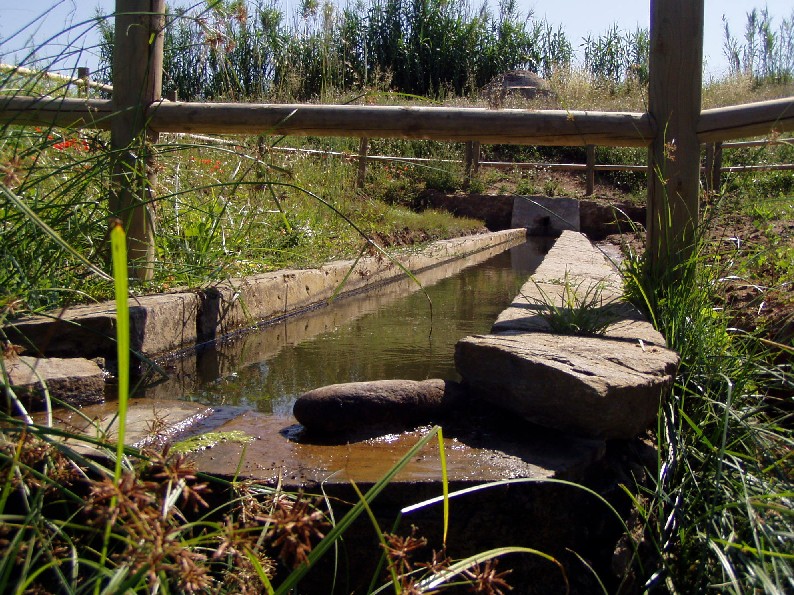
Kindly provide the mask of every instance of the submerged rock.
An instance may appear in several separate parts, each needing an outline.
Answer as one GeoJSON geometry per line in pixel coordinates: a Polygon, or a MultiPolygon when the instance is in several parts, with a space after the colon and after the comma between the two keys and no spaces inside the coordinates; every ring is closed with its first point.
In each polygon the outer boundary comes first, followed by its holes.
{"type": "Polygon", "coordinates": [[[462,397],[463,391],[459,383],[438,379],[421,381],[403,380],[386,380],[337,384],[312,390],[301,395],[293,406],[293,413],[298,421],[308,430],[324,433],[336,433],[365,428],[375,425],[395,427],[427,422],[447,412],[462,397]]]}

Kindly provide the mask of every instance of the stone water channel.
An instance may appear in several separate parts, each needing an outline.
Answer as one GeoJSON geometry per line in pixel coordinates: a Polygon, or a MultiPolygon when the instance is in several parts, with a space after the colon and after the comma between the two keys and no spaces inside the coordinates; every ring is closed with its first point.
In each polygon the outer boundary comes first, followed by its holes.
{"type": "Polygon", "coordinates": [[[141,396],[153,398],[172,398],[176,390],[184,399],[213,406],[238,406],[283,418],[290,417],[296,397],[305,391],[331,384],[386,379],[424,380],[430,378],[461,380],[454,363],[454,348],[458,340],[468,335],[488,332],[500,312],[507,307],[553,243],[551,238],[531,238],[525,243],[492,249],[436,267],[417,276],[424,290],[413,280],[403,279],[261,328],[232,335],[202,348],[185,358],[165,362],[173,376],[166,383],[140,391],[141,396]]]}
{"type": "MultiPolygon", "coordinates": [[[[342,502],[355,502],[357,498],[349,483],[352,478],[362,490],[374,484],[437,422],[443,426],[452,491],[493,482],[516,479],[586,481],[603,468],[607,450],[603,441],[578,438],[519,422],[513,416],[496,414],[489,407],[470,405],[458,413],[425,421],[429,425],[406,428],[363,427],[337,436],[311,436],[290,416],[296,397],[305,391],[330,384],[395,378],[419,380],[430,378],[461,379],[454,362],[455,344],[465,336],[487,333],[554,244],[554,238],[534,238],[508,249],[498,248],[435,268],[419,276],[431,300],[411,280],[403,280],[253,332],[243,333],[202,349],[194,357],[171,362],[174,381],[148,389],[145,396],[156,399],[180,392],[184,398],[216,409],[205,429],[254,436],[250,443],[223,442],[193,455],[202,470],[221,475],[239,474],[280,482],[288,489],[322,490],[342,502]]],[[[590,532],[601,533],[607,543],[616,541],[614,519],[590,512],[599,507],[576,489],[551,483],[507,484],[451,502],[450,550],[457,557],[504,545],[527,545],[565,557],[564,547],[590,548],[590,532]]],[[[372,506],[383,528],[390,527],[402,508],[441,495],[441,468],[437,444],[433,440],[398,476],[372,506]]],[[[345,546],[351,566],[347,583],[336,592],[361,592],[370,579],[380,549],[369,521],[362,518],[346,535],[345,546]]],[[[564,591],[564,579],[552,564],[533,557],[514,557],[501,563],[514,567],[518,593],[564,591]]],[[[437,505],[407,514],[400,530],[405,533],[415,523],[435,548],[440,547],[442,508],[437,505]]],[[[330,559],[303,582],[304,593],[327,593],[331,574],[330,559]]],[[[337,503],[337,516],[347,507],[337,503]]]]}
{"type": "MultiPolygon", "coordinates": [[[[566,578],[575,592],[589,592],[596,585],[578,556],[582,556],[609,583],[611,554],[620,535],[620,523],[597,498],[571,483],[589,486],[625,511],[628,503],[618,486],[640,480],[642,456],[648,449],[641,441],[594,439],[528,422],[537,413],[520,407],[509,414],[502,405],[511,388],[489,374],[484,384],[466,369],[463,374],[491,394],[488,399],[467,400],[440,419],[429,418],[426,425],[390,428],[362,426],[344,434],[319,436],[308,433],[289,415],[297,394],[330,383],[393,378],[458,378],[461,362],[482,372],[492,364],[477,364],[481,348],[493,352],[493,345],[472,344],[492,337],[498,342],[516,342],[507,351],[526,352],[527,330],[548,332],[538,324],[527,283],[517,298],[518,289],[536,267],[544,269],[539,278],[552,285],[563,275],[543,257],[550,247],[565,272],[571,264],[578,276],[615,274],[583,236],[564,231],[563,242],[544,239],[508,248],[508,243],[420,274],[433,304],[433,316],[426,296],[410,281],[390,283],[364,295],[342,299],[332,305],[282,320],[255,331],[232,334],[177,359],[160,360],[170,373],[167,381],[143,389],[127,426],[140,445],[150,439],[152,417],[171,427],[173,439],[208,430],[248,436],[251,441],[222,441],[192,455],[202,471],[223,476],[246,477],[281,484],[285,489],[324,493],[330,497],[338,517],[357,497],[350,484],[352,478],[362,490],[376,483],[435,421],[443,425],[451,491],[497,482],[493,486],[452,500],[448,543],[453,556],[462,557],[496,547],[514,545],[535,548],[555,556],[564,566],[567,578],[551,563],[534,556],[514,556],[503,564],[514,568],[513,581],[522,593],[564,593],[566,578]],[[470,336],[469,346],[454,356],[456,341],[470,336]]],[[[382,527],[390,527],[402,508],[441,495],[438,447],[426,446],[375,501],[374,510],[382,527]]],[[[339,593],[360,592],[369,581],[380,550],[368,519],[363,519],[346,534],[346,548],[355,563],[339,593]]],[[[631,315],[611,331],[611,339],[635,353],[661,350],[658,338],[631,315]]],[[[405,514],[402,533],[415,523],[436,549],[442,542],[441,506],[431,505],[405,514]]],[[[622,375],[629,373],[657,390],[666,380],[644,373],[643,364],[633,361],[604,373],[619,399],[627,396],[622,375]]],[[[597,376],[575,357],[579,340],[563,345],[564,355],[541,354],[541,359],[568,361],[567,376],[597,376]]],[[[305,593],[326,593],[333,569],[320,565],[305,584],[305,593]]],[[[112,416],[113,403],[83,410],[91,417],[112,416]]],[[[532,391],[543,394],[561,381],[545,375],[532,391]]],[[[59,423],[72,424],[76,418],[58,414],[59,423]]],[[[553,408],[568,408],[563,400],[553,408]]]]}

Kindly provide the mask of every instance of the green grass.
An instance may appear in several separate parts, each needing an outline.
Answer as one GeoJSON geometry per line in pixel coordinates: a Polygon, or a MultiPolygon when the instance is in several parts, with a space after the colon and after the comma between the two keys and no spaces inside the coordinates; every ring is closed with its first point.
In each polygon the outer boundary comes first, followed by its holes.
{"type": "MultiPolygon", "coordinates": [[[[239,146],[199,145],[177,137],[158,146],[156,199],[150,206],[155,218],[157,231],[155,274],[151,282],[134,285],[136,293],[206,285],[224,279],[291,266],[308,267],[358,254],[366,240],[341,217],[331,214],[323,200],[357,223],[361,230],[386,246],[419,239],[427,241],[470,233],[481,227],[479,223],[436,212],[417,213],[404,206],[425,187],[413,169],[396,171],[387,165],[371,164],[369,181],[362,190],[355,187],[356,167],[337,157],[322,159],[290,154],[271,153],[264,161],[253,157],[255,139],[239,139],[239,146]],[[376,199],[397,194],[392,204],[376,199]]],[[[3,302],[17,314],[44,310],[69,303],[110,298],[112,288],[95,275],[86,274],[84,259],[106,266],[105,198],[110,190],[103,134],[86,138],[75,132],[63,131],[64,142],[58,132],[5,127],[0,161],[9,164],[5,183],[16,199],[2,202],[3,216],[0,282],[3,302]],[[64,241],[56,242],[31,220],[31,212],[64,241]]]]}
{"type": "Polygon", "coordinates": [[[547,320],[552,333],[567,335],[603,335],[611,324],[617,320],[616,314],[609,312],[610,300],[605,303],[603,295],[605,284],[582,279],[578,282],[571,280],[566,270],[565,278],[552,283],[559,286],[559,301],[554,290],[550,296],[540,284],[532,280],[539,295],[540,315],[547,320]]]}
{"type": "Polygon", "coordinates": [[[792,444],[791,419],[784,395],[791,395],[794,383],[791,367],[792,347],[769,342],[761,332],[736,330],[733,310],[718,308],[724,283],[743,263],[718,257],[722,247],[705,230],[694,256],[674,270],[659,274],[645,268],[642,260],[629,260],[626,271],[629,295],[646,310],[671,347],[681,354],[681,364],[674,388],[661,407],[656,435],[660,461],[654,484],[639,497],[636,503],[644,524],[646,566],[652,566],[646,585],[662,585],[674,592],[699,592],[709,588],[738,594],[752,590],[769,593],[785,592],[791,588],[794,551],[790,537],[794,524],[791,514],[792,472],[790,457],[792,444]]]}

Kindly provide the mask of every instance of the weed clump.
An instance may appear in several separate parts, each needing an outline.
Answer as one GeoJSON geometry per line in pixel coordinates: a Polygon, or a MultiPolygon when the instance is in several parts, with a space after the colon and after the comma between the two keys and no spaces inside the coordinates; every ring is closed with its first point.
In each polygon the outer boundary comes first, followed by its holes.
{"type": "Polygon", "coordinates": [[[565,276],[560,285],[559,306],[555,297],[550,295],[540,284],[533,280],[534,285],[541,297],[540,305],[540,314],[547,321],[552,332],[565,335],[603,335],[611,324],[617,321],[617,316],[610,308],[610,301],[605,302],[603,293],[606,285],[602,282],[594,283],[585,279],[576,282],[570,278],[566,270],[565,276]]]}

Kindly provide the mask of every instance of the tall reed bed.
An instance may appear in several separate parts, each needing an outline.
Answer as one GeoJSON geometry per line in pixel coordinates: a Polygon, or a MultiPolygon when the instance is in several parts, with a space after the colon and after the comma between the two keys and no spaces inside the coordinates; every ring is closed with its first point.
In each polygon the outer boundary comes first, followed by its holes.
{"type": "Polygon", "coordinates": [[[753,77],[756,82],[790,83],[794,77],[794,10],[788,15],[784,15],[779,25],[776,26],[774,16],[769,13],[768,8],[754,8],[746,13],[745,27],[741,39],[734,36],[728,22],[724,20],[724,37],[723,50],[728,59],[731,76],[743,75],[753,77]]]}
{"type": "MultiPolygon", "coordinates": [[[[407,94],[436,97],[473,95],[501,72],[522,68],[550,77],[557,70],[569,70],[574,60],[574,45],[561,26],[521,13],[515,0],[474,8],[467,0],[358,0],[346,4],[333,2],[302,2],[291,16],[268,2],[225,1],[209,2],[206,8],[172,8],[166,33],[164,89],[186,100],[210,98],[292,100],[337,100],[340,95],[376,90],[392,90],[407,94]]],[[[642,29],[626,34],[615,26],[603,35],[586,38],[584,68],[594,78],[618,85],[629,79],[647,82],[648,32],[642,29]]],[[[102,71],[109,76],[112,59],[112,25],[103,20],[102,71]]]]}

